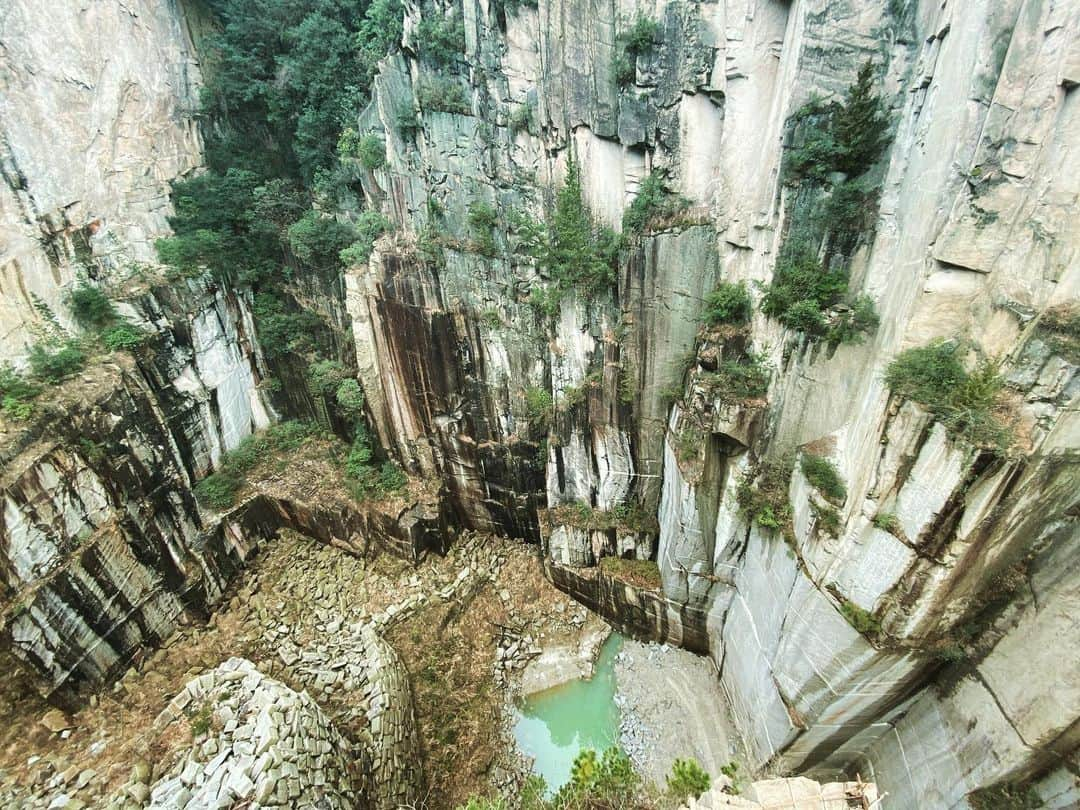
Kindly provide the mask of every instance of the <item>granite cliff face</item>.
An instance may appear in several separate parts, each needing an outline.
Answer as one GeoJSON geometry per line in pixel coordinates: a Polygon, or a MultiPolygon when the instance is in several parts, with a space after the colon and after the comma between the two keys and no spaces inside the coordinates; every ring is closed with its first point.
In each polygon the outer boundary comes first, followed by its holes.
{"type": "MultiPolygon", "coordinates": [[[[553,582],[629,627],[709,653],[716,662],[754,766],[817,776],[871,775],[896,807],[965,807],[976,790],[1029,782],[1050,807],[1077,801],[1077,622],[1077,360],[1047,324],[1080,293],[1080,244],[1071,220],[1079,190],[1080,9],[1050,0],[862,3],[819,0],[633,3],[560,0],[530,6],[465,1],[460,12],[467,52],[439,73],[420,56],[419,26],[434,7],[407,6],[402,47],[381,63],[373,99],[355,126],[386,141],[386,162],[362,177],[364,201],[395,224],[367,261],[344,270],[344,300],[319,305],[351,320],[357,371],[377,439],[411,473],[439,487],[441,525],[490,531],[541,544],[553,582]],[[880,198],[847,252],[850,290],[873,299],[881,324],[859,344],[812,340],[759,311],[739,330],[702,330],[707,295],[722,281],[746,283],[758,303],[788,240],[805,230],[829,192],[784,177],[785,159],[806,142],[806,104],[842,98],[868,59],[888,113],[888,146],[870,175],[880,198]],[[615,229],[652,172],[685,198],[677,213],[628,240],[612,287],[594,296],[568,292],[549,316],[529,303],[532,291],[553,284],[523,248],[522,217],[544,217],[574,155],[593,214],[615,229]],[[884,371],[898,352],[940,338],[962,340],[971,358],[1000,362],[1017,442],[1006,454],[964,440],[917,403],[888,390],[884,371]],[[846,484],[846,496],[831,505],[795,463],[782,481],[792,513],[788,538],[739,509],[740,484],[802,452],[830,459],[846,484]],[[663,599],[589,576],[608,554],[656,560],[663,580],[663,599]],[[718,395],[710,373],[753,355],[769,370],[767,393],[734,399],[718,395]],[[640,11],[658,22],[655,39],[626,66],[626,32],[640,11]]],[[[206,582],[225,581],[247,543],[219,553],[193,539],[216,525],[196,507],[189,489],[230,447],[277,416],[259,382],[269,376],[245,294],[192,282],[183,292],[141,288],[129,308],[162,342],[153,362],[109,371],[74,409],[68,443],[7,437],[2,561],[7,594],[42,594],[8,620],[9,645],[55,685],[77,658],[82,678],[101,681],[133,650],[156,643],[193,579],[176,559],[196,559],[206,582]],[[78,643],[66,660],[58,647],[103,631],[87,626],[113,592],[125,595],[123,643],[78,643]],[[74,449],[79,433],[106,437],[97,461],[74,449]]],[[[133,262],[152,262],[151,238],[166,229],[167,181],[200,164],[190,8],[102,3],[47,23],[24,2],[4,17],[3,354],[20,359],[36,319],[34,295],[55,311],[77,271],[122,280],[133,262]],[[46,58],[57,31],[73,42],[94,30],[75,64],[59,67],[46,58]]]]}

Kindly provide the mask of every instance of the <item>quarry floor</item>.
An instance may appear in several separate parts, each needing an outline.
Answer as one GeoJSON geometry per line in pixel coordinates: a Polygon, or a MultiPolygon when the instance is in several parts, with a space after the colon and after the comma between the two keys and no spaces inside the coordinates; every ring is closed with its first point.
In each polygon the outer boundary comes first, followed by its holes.
{"type": "MultiPolygon", "coordinates": [[[[564,649],[587,661],[605,635],[599,621],[545,580],[534,548],[501,539],[473,537],[458,541],[447,558],[433,556],[416,567],[385,555],[366,561],[285,531],[242,574],[211,621],[183,626],[157,651],[136,662],[115,687],[92,696],[82,710],[69,716],[52,709],[18,677],[6,677],[0,691],[0,806],[45,807],[64,794],[71,808],[103,806],[109,797],[126,794],[136,798],[191,744],[195,731],[175,723],[161,736],[148,733],[156,716],[187,681],[232,656],[246,657],[265,673],[297,690],[307,689],[346,736],[362,721],[348,694],[319,678],[336,656],[349,654],[335,643],[341,623],[373,620],[404,662],[412,684],[428,790],[426,807],[455,808],[476,793],[511,792],[525,776],[526,763],[513,746],[509,708],[529,663],[546,650],[564,649]],[[451,599],[427,598],[453,587],[451,599]]],[[[618,665],[625,743],[648,776],[660,786],[675,756],[694,756],[713,771],[733,757],[711,662],[676,649],[627,642],[618,665]],[[714,708],[701,698],[713,692],[718,699],[714,708]]]]}

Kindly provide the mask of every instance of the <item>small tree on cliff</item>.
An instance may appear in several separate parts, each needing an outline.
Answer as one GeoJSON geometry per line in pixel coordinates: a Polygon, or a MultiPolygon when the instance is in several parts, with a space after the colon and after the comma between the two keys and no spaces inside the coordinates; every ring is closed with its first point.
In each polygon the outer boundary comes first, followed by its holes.
{"type": "Polygon", "coordinates": [[[609,228],[596,226],[589,211],[582,198],[580,169],[572,154],[568,160],[566,182],[557,195],[547,251],[542,263],[546,265],[560,290],[576,287],[589,297],[609,288],[615,281],[615,267],[619,246],[619,237],[609,228]]]}
{"type": "Polygon", "coordinates": [[[888,123],[880,98],[873,90],[874,76],[874,65],[868,60],[860,68],[855,83],[850,86],[844,104],[836,112],[831,126],[833,138],[838,147],[835,164],[836,169],[854,176],[866,171],[878,158],[890,139],[887,131],[888,123]]]}

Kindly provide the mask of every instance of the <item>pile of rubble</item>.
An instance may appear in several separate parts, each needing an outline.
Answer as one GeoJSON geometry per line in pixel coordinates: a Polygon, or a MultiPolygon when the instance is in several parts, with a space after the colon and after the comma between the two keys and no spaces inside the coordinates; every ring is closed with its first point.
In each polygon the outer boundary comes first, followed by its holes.
{"type": "Polygon", "coordinates": [[[137,801],[149,798],[149,807],[159,810],[176,810],[243,805],[251,808],[317,806],[335,810],[355,807],[367,780],[369,761],[339,733],[309,694],[297,692],[259,672],[248,660],[233,657],[216,669],[194,678],[167,706],[154,725],[159,733],[184,717],[197,735],[189,753],[150,788],[133,780],[123,791],[137,801]]]}

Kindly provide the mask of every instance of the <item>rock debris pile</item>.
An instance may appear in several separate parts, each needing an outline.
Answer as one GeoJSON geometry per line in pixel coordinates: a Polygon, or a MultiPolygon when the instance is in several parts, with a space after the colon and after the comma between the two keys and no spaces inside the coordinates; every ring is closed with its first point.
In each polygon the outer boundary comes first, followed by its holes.
{"type": "Polygon", "coordinates": [[[186,716],[195,731],[202,730],[188,754],[149,789],[150,807],[159,810],[179,810],[228,806],[243,802],[249,807],[319,807],[334,810],[355,807],[365,780],[366,758],[339,733],[313,699],[305,692],[298,693],[278,681],[261,674],[247,659],[234,658],[192,680],[170,703],[155,723],[158,731],[186,716]]]}

